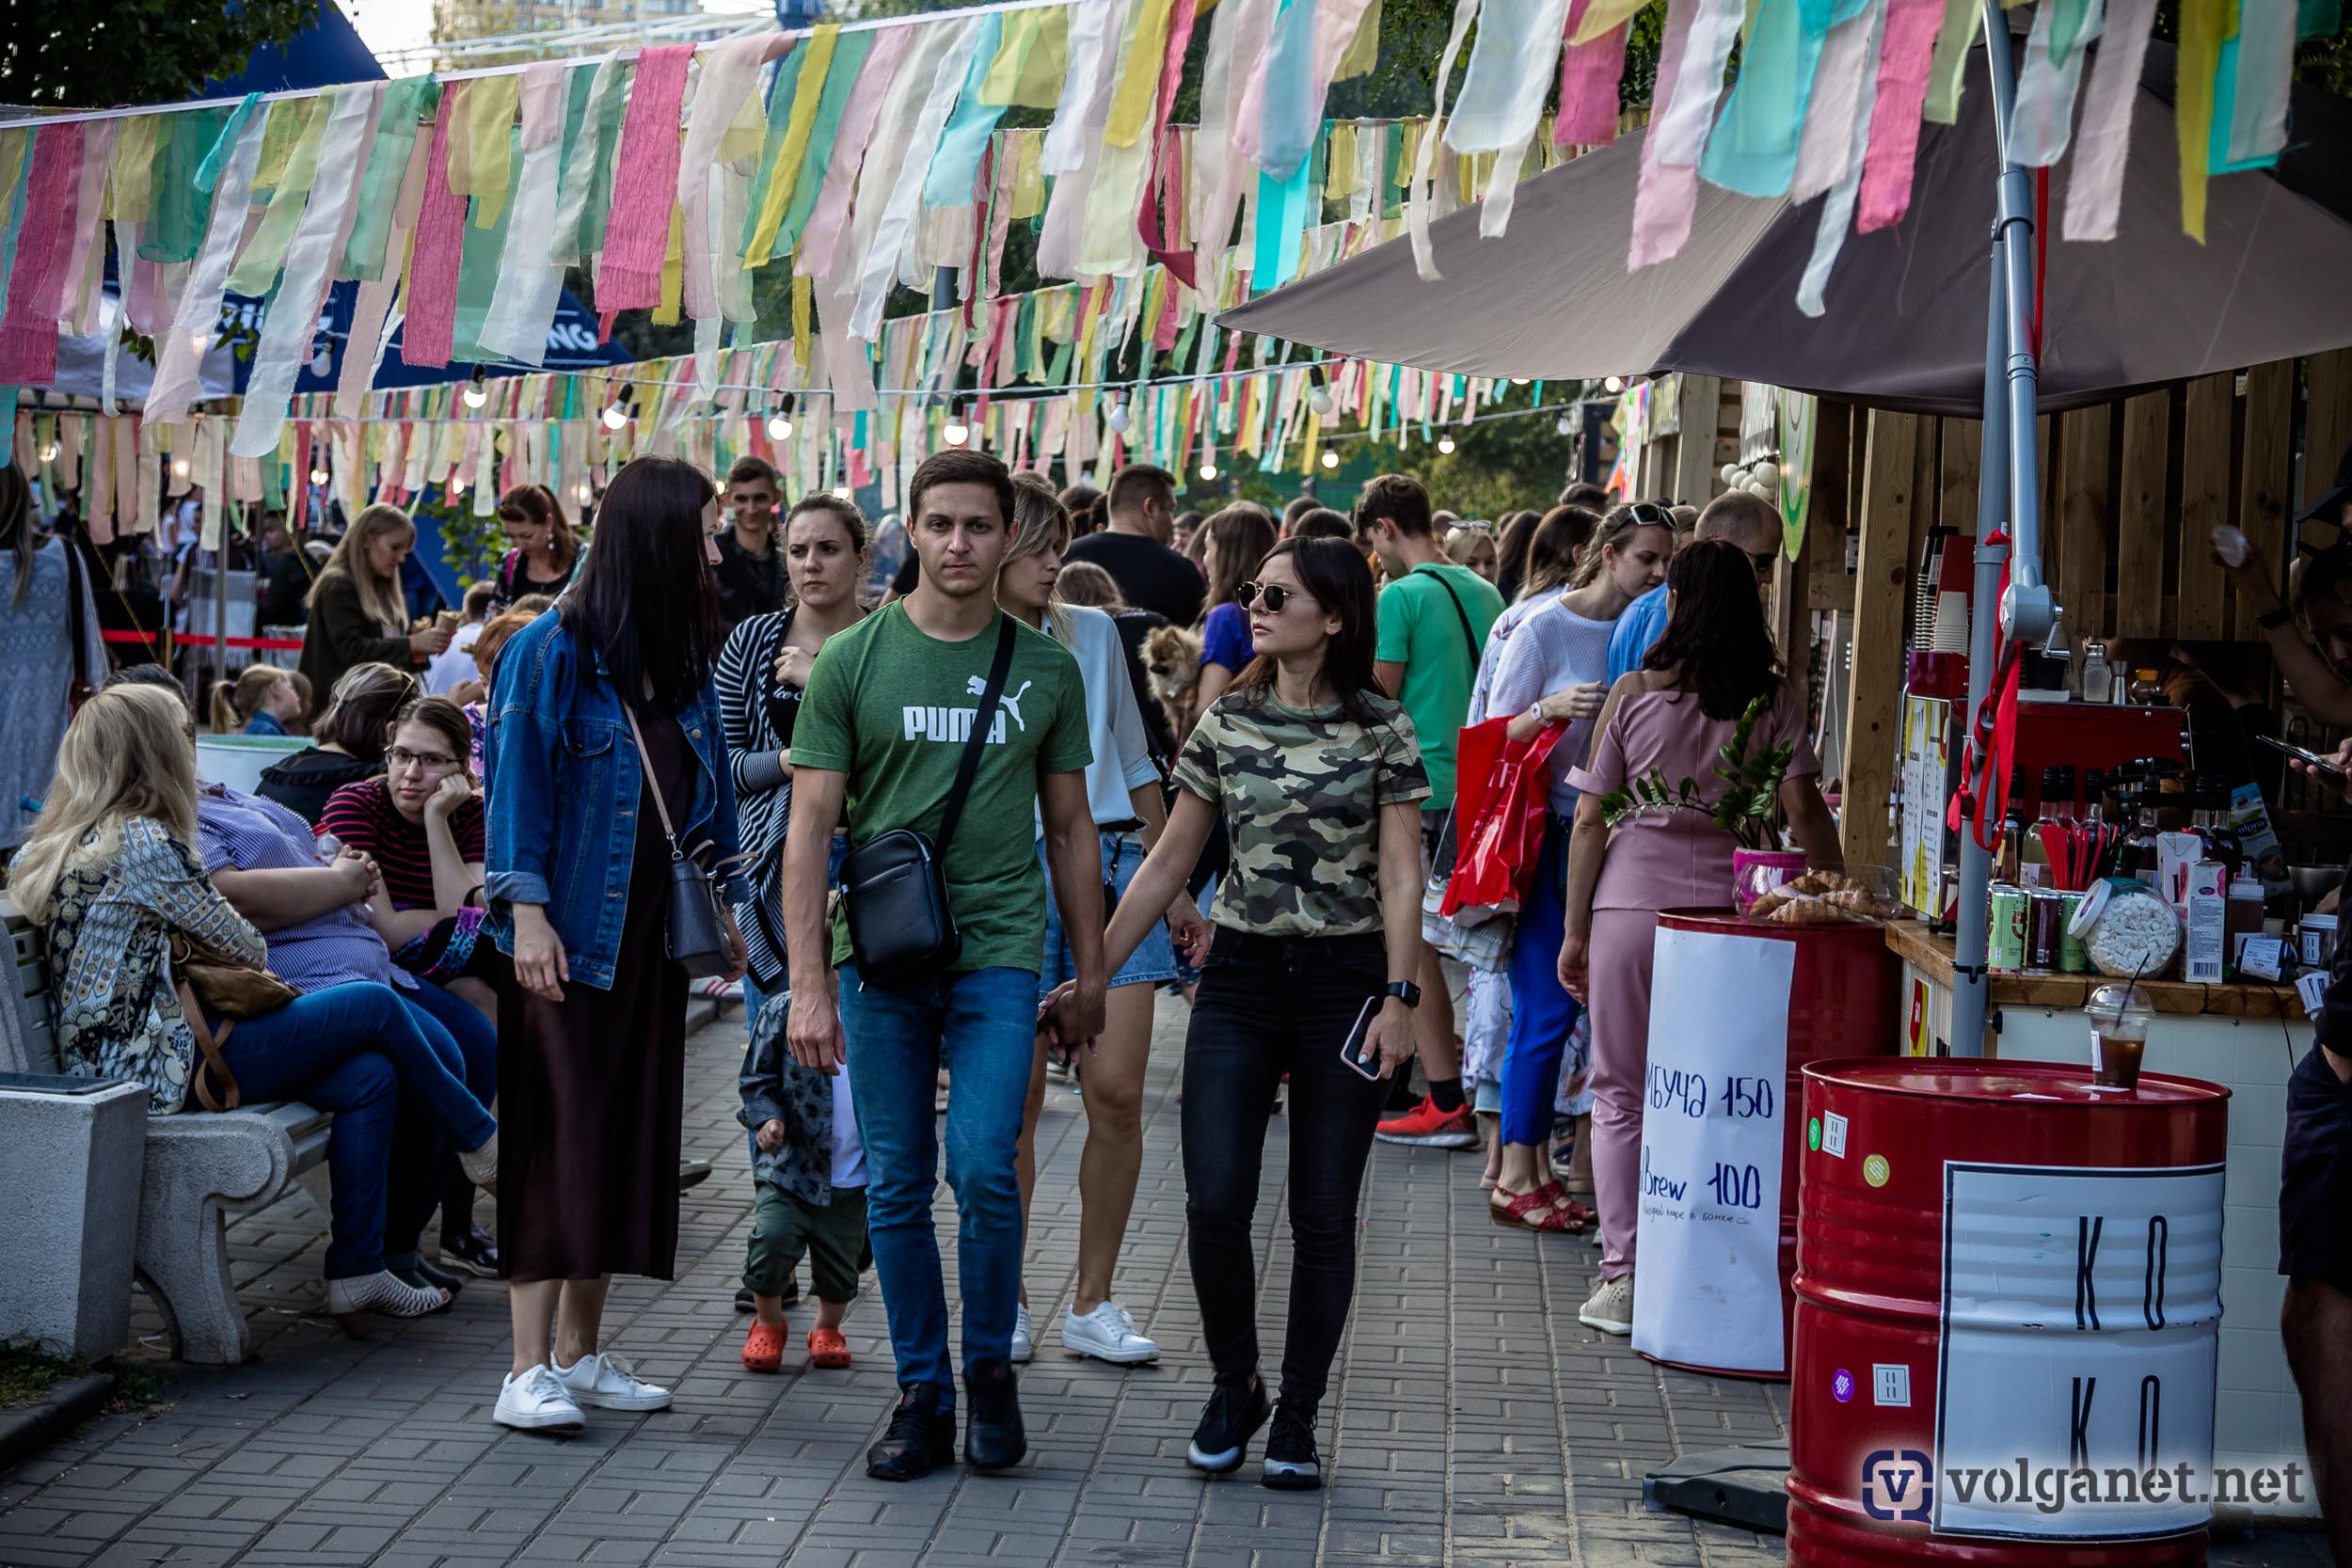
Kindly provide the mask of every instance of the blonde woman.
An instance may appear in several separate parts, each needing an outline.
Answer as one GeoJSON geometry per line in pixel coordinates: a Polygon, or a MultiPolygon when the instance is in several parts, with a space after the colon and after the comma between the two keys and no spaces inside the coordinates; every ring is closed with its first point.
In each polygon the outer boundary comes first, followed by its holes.
{"type": "Polygon", "coordinates": [[[452,633],[433,626],[410,632],[401,580],[403,564],[414,545],[416,532],[407,513],[386,503],[366,508],[340,541],[313,585],[309,598],[310,615],[298,669],[317,689],[332,691],[342,674],[356,664],[377,659],[403,670],[419,667],[446,649],[452,633]]]}
{"type": "MultiPolygon", "coordinates": [[[[1131,1211],[1141,1164],[1141,1105],[1156,989],[1179,974],[1171,929],[1195,952],[1205,951],[1206,922],[1181,888],[1108,984],[1105,1028],[1082,1063],[1088,1132],[1078,1177],[1082,1206],[1076,1280],[1060,1336],[1064,1352],[1125,1366],[1153,1361],[1160,1352],[1110,1292],[1114,1266],[1131,1211]]],[[[996,600],[1009,614],[1045,632],[1073,654],[1080,668],[1092,758],[1085,770],[1089,801],[1101,842],[1101,878],[1109,902],[1131,883],[1166,824],[1160,781],[1115,622],[1100,610],[1067,604],[1055,592],[1073,525],[1068,511],[1042,480],[1024,474],[1014,481],[1016,531],[997,577],[996,600]]],[[[1035,1186],[1034,1140],[1046,1084],[1046,1040],[1038,1036],[1018,1158],[1025,1218],[1035,1186]]],[[[1039,989],[1041,1002],[1076,972],[1057,901],[1048,900],[1039,989]]],[[[1025,1363],[1033,1355],[1034,1337],[1025,1292],[1016,1316],[1010,1358],[1025,1363]]]]}
{"type": "Polygon", "coordinates": [[[212,728],[222,734],[244,734],[282,737],[292,736],[305,704],[291,672],[262,664],[248,665],[235,680],[215,681],[211,692],[209,713],[212,728]]]}
{"type": "MultiPolygon", "coordinates": [[[[457,1148],[470,1179],[495,1181],[496,1125],[458,1075],[455,1048],[425,1031],[389,986],[359,984],[326,987],[233,1025],[185,1011],[172,978],[168,951],[175,932],[235,962],[262,967],[269,956],[262,937],[218,892],[199,859],[192,724],[177,693],[160,687],[128,684],[100,691],[76,715],[58,750],[56,778],[32,837],[11,863],[11,894],[27,919],[45,928],[57,1008],[57,1056],[70,1072],[143,1084],[154,1117],[229,1102],[299,1099],[335,1114],[330,1132],[331,1223],[326,1267],[328,1309],[356,1332],[358,1313],[418,1317],[448,1305],[447,1291],[413,1287],[385,1270],[384,1246],[396,1117],[404,1092],[457,1148]]],[[[373,863],[352,853],[332,867],[358,898],[378,877],[373,863]]]]}

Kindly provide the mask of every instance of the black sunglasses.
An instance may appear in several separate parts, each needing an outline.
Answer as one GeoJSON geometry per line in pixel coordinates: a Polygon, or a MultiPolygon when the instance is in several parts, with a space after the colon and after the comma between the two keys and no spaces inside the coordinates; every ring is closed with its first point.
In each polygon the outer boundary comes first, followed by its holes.
{"type": "Polygon", "coordinates": [[[1262,598],[1269,613],[1280,613],[1291,597],[1309,597],[1304,591],[1273,584],[1262,585],[1252,581],[1245,581],[1236,588],[1236,601],[1245,610],[1262,598]]]}

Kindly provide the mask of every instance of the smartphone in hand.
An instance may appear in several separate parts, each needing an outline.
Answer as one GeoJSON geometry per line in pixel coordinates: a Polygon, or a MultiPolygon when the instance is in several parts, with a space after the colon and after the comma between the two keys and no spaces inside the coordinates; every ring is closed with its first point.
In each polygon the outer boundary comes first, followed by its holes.
{"type": "Polygon", "coordinates": [[[2328,759],[2299,746],[2279,740],[2266,735],[2258,735],[2253,738],[2291,758],[2303,762],[2332,780],[2343,781],[2345,775],[2328,759]]]}
{"type": "Polygon", "coordinates": [[[1342,1047],[1341,1057],[1346,1067],[1367,1080],[1376,1080],[1380,1075],[1380,1063],[1376,1053],[1366,1055],[1368,1032],[1371,1023],[1380,1011],[1383,998],[1376,996],[1367,1000],[1342,1047]]]}

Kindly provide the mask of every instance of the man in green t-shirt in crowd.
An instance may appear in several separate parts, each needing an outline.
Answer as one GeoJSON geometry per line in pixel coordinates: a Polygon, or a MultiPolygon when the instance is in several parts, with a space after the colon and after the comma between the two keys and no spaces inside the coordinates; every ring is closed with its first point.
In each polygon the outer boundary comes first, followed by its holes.
{"type": "MultiPolygon", "coordinates": [[[[1354,517],[1358,543],[1379,557],[1386,581],[1377,600],[1376,676],[1411,718],[1432,793],[1422,803],[1423,844],[1429,870],[1449,871],[1454,848],[1445,830],[1455,799],[1455,752],[1486,638],[1505,607],[1499,591],[1476,573],[1447,559],[1436,535],[1430,497],[1422,483],[1407,475],[1379,475],[1365,485],[1354,517]]],[[[1429,1093],[1422,1101],[1379,1124],[1377,1137],[1389,1142],[1439,1148],[1472,1148],[1479,1143],[1474,1116],[1462,1092],[1460,1042],[1438,955],[1424,948],[1420,982],[1426,1004],[1416,1013],[1417,1049],[1429,1093]]]]}
{"type": "Polygon", "coordinates": [[[894,1344],[901,1400],[882,1439],[868,1450],[869,1476],[909,1481],[953,1458],[956,1388],[947,1345],[948,1318],[931,1206],[939,1172],[933,1107],[938,1069],[948,1069],[947,1179],[959,1200],[967,1465],[985,1470],[1016,1465],[1026,1449],[1009,1356],[1025,1240],[1014,1157],[1030,1078],[1046,895],[1032,827],[1042,806],[1047,861],[1076,968],[1075,990],[1055,1018],[1061,1038],[1093,1038],[1104,1022],[1100,847],[1084,780],[1090,751],[1080,670],[1071,655],[1043,633],[1003,615],[993,598],[998,569],[1013,531],[1014,491],[1004,464],[984,454],[956,451],[925,459],[909,483],[909,534],[922,569],[911,594],[827,641],[810,673],[794,733],[792,809],[785,862],[784,911],[790,976],[789,1048],[801,1065],[832,1073],[848,1065],[869,1171],[867,1228],[894,1344]],[[825,933],[827,848],[845,807],[853,846],[902,828],[937,836],[1005,626],[1015,647],[958,827],[942,858],[961,954],[941,973],[888,985],[862,978],[841,915],[825,933]]]}

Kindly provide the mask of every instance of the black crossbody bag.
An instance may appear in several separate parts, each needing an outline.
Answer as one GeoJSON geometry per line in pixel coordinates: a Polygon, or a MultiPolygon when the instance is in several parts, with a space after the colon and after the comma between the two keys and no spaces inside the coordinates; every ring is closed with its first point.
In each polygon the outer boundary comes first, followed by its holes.
{"type": "Polygon", "coordinates": [[[914,828],[893,829],[853,848],[843,861],[841,893],[853,954],[864,980],[888,986],[927,978],[955,961],[961,953],[961,938],[949,903],[944,858],[960,820],[1011,664],[1017,632],[1011,617],[1002,618],[997,645],[935,839],[914,828]]]}

